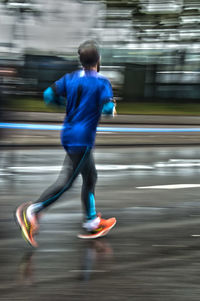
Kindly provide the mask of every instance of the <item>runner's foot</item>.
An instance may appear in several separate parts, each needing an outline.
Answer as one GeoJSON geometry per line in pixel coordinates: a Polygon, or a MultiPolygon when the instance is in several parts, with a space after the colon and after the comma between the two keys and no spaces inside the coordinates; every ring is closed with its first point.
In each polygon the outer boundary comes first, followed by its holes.
{"type": "Polygon", "coordinates": [[[18,224],[22,232],[22,235],[24,238],[31,246],[35,247],[39,246],[38,245],[34,238],[34,235],[38,232],[39,228],[38,219],[38,215],[34,213],[31,209],[31,205],[33,205],[29,202],[25,203],[24,203],[17,208],[15,212],[15,215],[16,221],[18,224]]]}
{"type": "Polygon", "coordinates": [[[108,219],[102,219],[100,216],[99,219],[99,223],[97,227],[89,231],[88,231],[84,234],[79,234],[78,237],[84,239],[93,239],[98,238],[104,236],[115,226],[116,222],[116,218],[113,217],[108,219]]]}

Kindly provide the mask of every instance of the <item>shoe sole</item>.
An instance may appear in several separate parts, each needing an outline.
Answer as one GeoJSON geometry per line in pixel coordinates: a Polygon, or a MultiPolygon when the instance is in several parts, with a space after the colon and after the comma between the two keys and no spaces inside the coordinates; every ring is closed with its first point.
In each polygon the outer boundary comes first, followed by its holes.
{"type": "Polygon", "coordinates": [[[115,226],[116,222],[116,219],[114,224],[113,222],[113,225],[107,229],[104,230],[99,232],[100,233],[94,234],[78,234],[77,237],[83,239],[94,239],[102,237],[108,234],[109,231],[115,226]]]}
{"type": "Polygon", "coordinates": [[[21,231],[22,236],[27,243],[31,246],[35,248],[36,247],[38,246],[36,242],[31,240],[27,230],[25,224],[20,215],[20,211],[24,212],[21,210],[23,210],[22,207],[23,209],[23,204],[17,208],[14,213],[15,220],[19,227],[21,231]]]}

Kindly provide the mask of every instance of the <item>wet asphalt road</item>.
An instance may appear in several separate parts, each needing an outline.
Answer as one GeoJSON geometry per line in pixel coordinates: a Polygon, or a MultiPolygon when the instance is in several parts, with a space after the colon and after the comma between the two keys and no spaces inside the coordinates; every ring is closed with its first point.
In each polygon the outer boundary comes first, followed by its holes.
{"type": "Polygon", "coordinates": [[[104,238],[90,242],[79,240],[76,236],[80,229],[82,218],[80,199],[80,187],[81,181],[79,177],[71,190],[63,195],[41,218],[41,227],[38,239],[39,246],[38,250],[32,250],[22,239],[13,219],[13,210],[23,201],[36,199],[45,188],[55,180],[64,157],[64,151],[60,148],[26,149],[1,149],[0,154],[0,197],[1,201],[0,224],[0,300],[97,300],[115,300],[162,301],[169,300],[176,301],[181,300],[188,301],[199,300],[200,288],[200,147],[183,147],[147,147],[95,148],[95,156],[98,172],[98,181],[96,189],[96,204],[98,209],[106,218],[114,215],[117,219],[117,224],[110,234],[104,238]]]}

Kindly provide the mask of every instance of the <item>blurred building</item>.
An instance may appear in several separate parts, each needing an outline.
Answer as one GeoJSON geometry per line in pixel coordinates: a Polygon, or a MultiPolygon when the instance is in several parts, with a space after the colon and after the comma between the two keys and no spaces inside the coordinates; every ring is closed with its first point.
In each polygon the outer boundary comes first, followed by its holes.
{"type": "Polygon", "coordinates": [[[21,91],[23,86],[24,92],[37,94],[38,89],[42,89],[50,82],[54,80],[64,72],[76,69],[78,64],[75,51],[80,42],[86,39],[94,38],[101,44],[102,54],[103,72],[110,77],[117,95],[125,100],[130,101],[137,99],[183,99],[198,100],[200,93],[200,0],[108,0],[104,1],[64,0],[5,0],[0,2],[0,66],[15,66],[18,71],[13,81],[18,88],[14,91],[21,91]]]}

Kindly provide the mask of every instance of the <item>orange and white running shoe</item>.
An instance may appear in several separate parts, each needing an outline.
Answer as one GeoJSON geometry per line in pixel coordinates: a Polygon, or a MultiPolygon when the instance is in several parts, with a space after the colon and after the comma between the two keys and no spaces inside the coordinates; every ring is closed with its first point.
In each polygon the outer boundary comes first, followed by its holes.
{"type": "Polygon", "coordinates": [[[105,236],[115,225],[116,223],[116,218],[114,217],[107,219],[102,219],[100,215],[99,217],[99,223],[97,227],[89,231],[88,231],[84,234],[78,234],[78,237],[82,239],[94,239],[105,236]]]}
{"type": "Polygon", "coordinates": [[[24,203],[17,208],[15,212],[15,215],[16,221],[21,229],[23,238],[33,247],[38,247],[38,245],[34,238],[34,236],[38,231],[39,229],[38,218],[37,214],[34,213],[29,210],[32,203],[28,202],[26,203],[24,203]]]}

